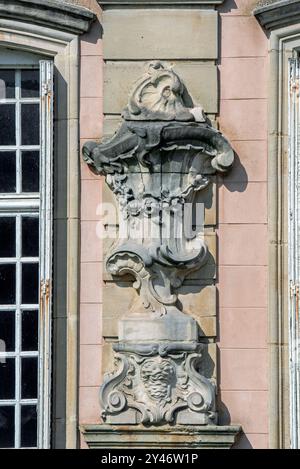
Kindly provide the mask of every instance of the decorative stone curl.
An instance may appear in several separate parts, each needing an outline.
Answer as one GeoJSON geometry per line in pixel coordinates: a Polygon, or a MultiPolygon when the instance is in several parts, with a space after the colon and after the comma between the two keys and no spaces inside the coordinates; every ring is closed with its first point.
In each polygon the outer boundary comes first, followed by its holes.
{"type": "Polygon", "coordinates": [[[187,95],[187,91],[182,81],[179,77],[171,68],[167,68],[159,61],[149,62],[147,71],[142,78],[138,80],[130,97],[128,105],[122,114],[125,120],[163,120],[193,121],[206,122],[206,118],[203,111],[202,107],[192,108],[188,108],[186,104],[187,95]]]}

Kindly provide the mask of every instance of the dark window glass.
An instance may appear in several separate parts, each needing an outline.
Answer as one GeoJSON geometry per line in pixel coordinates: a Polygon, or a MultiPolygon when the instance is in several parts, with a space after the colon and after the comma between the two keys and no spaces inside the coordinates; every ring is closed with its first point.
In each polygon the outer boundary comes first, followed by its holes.
{"type": "Polygon", "coordinates": [[[15,304],[16,277],[16,268],[14,264],[4,264],[0,266],[0,304],[15,304]]]}
{"type": "Polygon", "coordinates": [[[38,372],[38,357],[34,357],[26,358],[21,358],[21,395],[22,399],[33,399],[37,398],[37,394],[38,372]]]}
{"type": "Polygon", "coordinates": [[[14,441],[15,415],[15,410],[14,406],[0,406],[0,448],[13,448],[15,445],[14,441]]]}
{"type": "Polygon", "coordinates": [[[0,151],[0,192],[16,192],[16,156],[15,152],[11,151],[0,151]]]}
{"type": "Polygon", "coordinates": [[[14,217],[0,217],[0,257],[15,257],[16,253],[16,237],[15,230],[16,222],[14,217]]]}
{"type": "Polygon", "coordinates": [[[22,154],[22,192],[39,192],[39,151],[23,151],[22,154]]]}
{"type": "Polygon", "coordinates": [[[15,358],[2,358],[0,361],[0,399],[15,399],[15,358]]]}
{"type": "Polygon", "coordinates": [[[0,99],[14,99],[15,97],[15,71],[13,70],[1,70],[0,68],[0,99]]]}
{"type": "Polygon", "coordinates": [[[27,217],[23,216],[22,219],[22,257],[39,257],[39,217],[27,217]]]}
{"type": "Polygon", "coordinates": [[[38,304],[39,298],[39,264],[22,264],[22,304],[38,304]]]}
{"type": "Polygon", "coordinates": [[[21,94],[22,98],[40,97],[39,96],[39,71],[37,70],[22,70],[21,75],[21,94]]]}
{"type": "Polygon", "coordinates": [[[11,352],[15,350],[15,311],[0,311],[0,352],[11,352]]]}
{"type": "Polygon", "coordinates": [[[22,145],[39,145],[39,126],[40,128],[39,119],[39,104],[21,104],[21,122],[22,136],[21,141],[22,139],[22,145]]]}
{"type": "Polygon", "coordinates": [[[16,145],[15,114],[15,104],[0,104],[0,146],[11,145],[16,145]]]}
{"type": "Polygon", "coordinates": [[[32,447],[37,447],[37,409],[35,405],[23,405],[21,408],[21,447],[25,448],[32,447]]]}
{"type": "Polygon", "coordinates": [[[25,309],[22,313],[22,351],[38,351],[38,310],[33,310],[25,311],[25,309]]]}
{"type": "Polygon", "coordinates": [[[15,152],[0,152],[0,192],[16,192],[16,157],[15,152]]]}

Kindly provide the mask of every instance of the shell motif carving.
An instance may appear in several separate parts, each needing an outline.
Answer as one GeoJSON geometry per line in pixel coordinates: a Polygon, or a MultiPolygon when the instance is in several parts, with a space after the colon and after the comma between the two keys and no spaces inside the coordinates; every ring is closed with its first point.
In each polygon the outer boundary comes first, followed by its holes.
{"type": "Polygon", "coordinates": [[[135,87],[130,97],[128,105],[123,114],[124,119],[129,120],[145,120],[190,121],[207,122],[202,107],[193,108],[189,109],[186,104],[187,95],[187,91],[182,81],[179,77],[171,68],[167,68],[159,61],[155,61],[148,64],[148,69],[145,74],[135,85],[135,87]]]}

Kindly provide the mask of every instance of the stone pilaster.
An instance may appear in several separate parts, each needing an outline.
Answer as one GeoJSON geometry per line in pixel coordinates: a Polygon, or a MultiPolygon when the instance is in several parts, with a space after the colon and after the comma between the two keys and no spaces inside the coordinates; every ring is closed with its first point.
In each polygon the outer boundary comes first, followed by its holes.
{"type": "Polygon", "coordinates": [[[84,427],[83,432],[90,447],[100,447],[106,437],[106,447],[116,447],[113,431],[121,435],[119,447],[132,446],[125,429],[132,428],[136,447],[155,446],[156,439],[163,433],[166,447],[171,447],[175,435],[181,443],[188,427],[195,447],[231,446],[239,430],[216,427],[218,420],[216,404],[216,353],[214,341],[216,334],[216,241],[214,228],[216,221],[215,175],[230,170],[234,157],[230,144],[216,128],[215,117],[218,111],[217,59],[218,55],[218,19],[215,7],[223,1],[188,0],[184,2],[154,1],[108,1],[100,2],[103,9],[104,73],[104,139],[102,144],[89,143],[83,148],[84,158],[94,171],[106,179],[104,202],[113,204],[118,212],[118,223],[113,217],[105,222],[110,230],[114,224],[118,226],[118,240],[106,240],[103,335],[105,339],[103,363],[105,374],[100,392],[100,404],[105,425],[98,427],[84,427]],[[167,429],[174,425],[174,434],[167,429]]]}

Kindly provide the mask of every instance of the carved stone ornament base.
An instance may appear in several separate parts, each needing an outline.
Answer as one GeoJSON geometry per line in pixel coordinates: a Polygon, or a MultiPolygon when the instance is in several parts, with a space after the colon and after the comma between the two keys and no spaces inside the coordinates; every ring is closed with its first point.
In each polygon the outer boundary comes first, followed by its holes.
{"type": "Polygon", "coordinates": [[[197,426],[189,427],[177,427],[167,426],[160,428],[137,426],[93,425],[85,425],[80,427],[84,438],[90,449],[97,449],[101,448],[112,449],[127,449],[131,448],[138,449],[146,449],[150,448],[157,449],[187,449],[191,450],[204,449],[230,449],[238,439],[241,429],[239,426],[215,426],[211,425],[198,427],[197,426]]]}
{"type": "Polygon", "coordinates": [[[133,287],[139,292],[139,298],[130,311],[124,311],[124,316],[119,323],[119,341],[114,345],[115,357],[115,371],[106,374],[100,390],[100,400],[103,418],[108,424],[161,425],[211,425],[217,422],[214,381],[200,374],[201,359],[201,346],[198,342],[198,326],[196,321],[183,312],[178,301],[178,290],[189,275],[207,264],[209,256],[208,248],[204,240],[204,219],[194,218],[203,208],[204,204],[201,195],[212,182],[212,175],[228,171],[235,160],[232,148],[222,134],[212,127],[201,106],[195,106],[183,82],[172,68],[160,62],[152,62],[144,75],[136,83],[123,114],[123,123],[111,140],[101,143],[89,142],[84,145],[83,152],[84,158],[95,173],[105,176],[106,182],[118,201],[120,231],[118,240],[108,254],[106,261],[106,268],[113,278],[130,274],[134,279],[133,287]]]}
{"type": "Polygon", "coordinates": [[[181,313],[174,311],[155,320],[146,316],[137,318],[128,317],[120,321],[120,341],[114,344],[115,358],[115,372],[106,374],[100,392],[100,400],[102,411],[102,418],[109,424],[137,424],[154,425],[175,423],[179,425],[203,425],[214,424],[218,421],[215,409],[215,381],[206,378],[200,374],[202,345],[197,342],[197,324],[193,319],[181,313]],[[178,337],[177,341],[169,340],[173,337],[178,337]],[[153,341],[156,336],[161,340],[153,341]]]}

